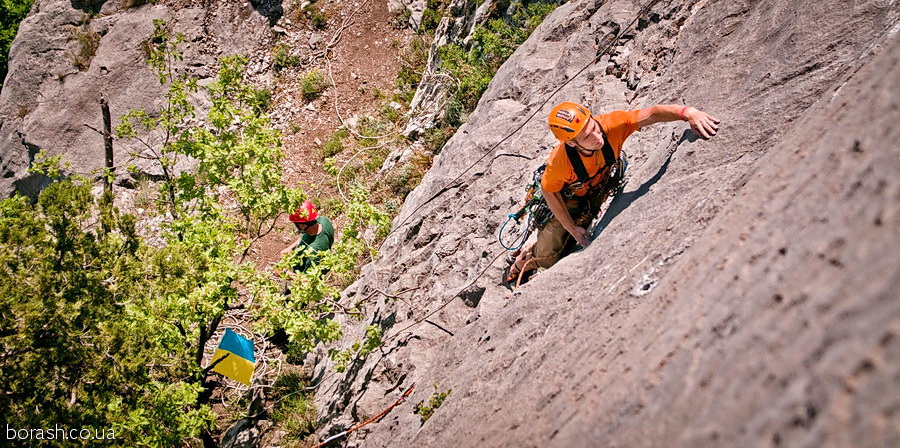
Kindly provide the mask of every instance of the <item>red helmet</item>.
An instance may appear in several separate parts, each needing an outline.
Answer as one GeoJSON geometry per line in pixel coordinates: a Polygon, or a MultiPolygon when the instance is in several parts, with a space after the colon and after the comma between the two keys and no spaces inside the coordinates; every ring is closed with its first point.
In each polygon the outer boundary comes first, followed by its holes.
{"type": "Polygon", "coordinates": [[[564,102],[554,107],[549,116],[548,123],[551,130],[558,140],[565,142],[572,140],[578,135],[585,126],[591,117],[590,111],[585,107],[579,104],[571,102],[564,102]]]}
{"type": "Polygon", "coordinates": [[[317,210],[314,206],[311,201],[307,200],[293,213],[289,217],[290,222],[297,223],[304,223],[314,221],[318,216],[317,210]]]}

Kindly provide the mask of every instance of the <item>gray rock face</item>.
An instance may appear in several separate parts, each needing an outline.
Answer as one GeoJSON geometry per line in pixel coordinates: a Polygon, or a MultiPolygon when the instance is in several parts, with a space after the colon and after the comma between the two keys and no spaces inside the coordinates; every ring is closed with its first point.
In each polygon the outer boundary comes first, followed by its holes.
{"type": "MultiPolygon", "coordinates": [[[[38,0],[21,26],[10,52],[9,71],[0,100],[0,195],[6,196],[15,191],[35,196],[43,180],[26,172],[37,151],[44,148],[50,155],[63,154],[72,165],[72,172],[87,174],[103,165],[103,139],[97,132],[88,127],[103,128],[98,96],[104,92],[109,100],[114,124],[122,114],[135,107],[158,111],[165,91],[144,61],[143,43],[152,34],[154,18],[167,20],[173,32],[186,34],[186,42],[180,47],[184,54],[184,68],[201,79],[214,77],[217,57],[232,54],[248,55],[268,45],[272,33],[268,21],[273,8],[231,1],[170,6],[165,2],[121,9],[122,2],[95,2],[102,6],[98,15],[90,16],[82,9],[87,7],[65,0],[38,0]],[[93,35],[99,40],[93,57],[82,55],[82,39],[93,35]]],[[[115,142],[115,158],[117,165],[124,165],[131,152],[145,150],[132,142],[115,142]]],[[[138,166],[150,171],[150,165],[138,166]]]]}
{"type": "Polygon", "coordinates": [[[404,13],[410,15],[406,24],[414,29],[418,29],[421,23],[424,12],[427,6],[425,0],[388,0],[387,3],[389,12],[396,15],[399,18],[404,17],[404,13]],[[405,13],[404,11],[409,11],[405,13]]]}
{"type": "Polygon", "coordinates": [[[575,446],[849,446],[888,447],[900,445],[896,411],[900,405],[900,300],[900,162],[897,85],[900,81],[897,5],[890,2],[773,1],[652,1],[648,3],[583,1],[562,5],[502,67],[471,118],[448,143],[419,187],[409,196],[379,257],[345,293],[347,303],[371,297],[366,319],[348,332],[343,346],[362,338],[366,324],[384,326],[384,348],[351,365],[346,375],[331,375],[329,362],[317,353],[318,403],[325,437],[382,411],[407,387],[418,385],[410,399],[377,423],[350,435],[349,446],[575,446]],[[498,285],[504,254],[496,239],[497,227],[522,199],[522,188],[553,142],[544,120],[553,104],[566,100],[583,101],[595,112],[685,102],[722,119],[719,135],[708,141],[696,139],[682,122],[657,124],[634,134],[624,146],[632,161],[624,193],[605,206],[591,247],[568,257],[512,294],[498,285]],[[414,404],[431,398],[436,390],[453,391],[425,424],[413,412],[414,404]],[[621,30],[624,35],[606,52],[611,33],[621,30]]]}
{"type": "Polygon", "coordinates": [[[260,445],[261,434],[271,427],[271,421],[259,418],[265,414],[265,393],[263,388],[259,387],[253,387],[249,393],[249,399],[250,403],[247,414],[251,416],[242,418],[233,424],[222,436],[219,446],[223,448],[253,448],[260,445]]]}

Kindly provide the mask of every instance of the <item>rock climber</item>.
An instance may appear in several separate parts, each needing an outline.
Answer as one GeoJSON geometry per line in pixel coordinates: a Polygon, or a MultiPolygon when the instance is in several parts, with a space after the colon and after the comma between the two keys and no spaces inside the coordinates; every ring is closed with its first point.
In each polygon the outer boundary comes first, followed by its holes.
{"type": "Polygon", "coordinates": [[[334,230],[331,221],[324,216],[320,215],[311,201],[307,200],[289,216],[290,222],[294,223],[300,235],[296,241],[281,251],[279,255],[283,256],[295,250],[303,252],[302,260],[292,268],[296,272],[303,272],[319,261],[320,253],[330,249],[334,241],[334,230]]]}
{"type": "Polygon", "coordinates": [[[587,229],[611,191],[615,191],[623,175],[626,163],[622,148],[625,141],[632,133],[652,124],[680,120],[687,121],[695,133],[707,139],[717,134],[719,120],[694,107],[678,105],[658,105],[633,111],[615,111],[605,114],[592,116],[588,108],[574,102],[564,102],[552,108],[548,121],[550,129],[559,142],[550,153],[540,184],[541,190],[553,216],[539,230],[536,242],[520,251],[509,270],[506,282],[513,285],[525,280],[536,268],[550,268],[562,257],[574,250],[576,243],[586,248],[590,243],[587,229]],[[617,179],[607,179],[612,171],[617,179]]]}

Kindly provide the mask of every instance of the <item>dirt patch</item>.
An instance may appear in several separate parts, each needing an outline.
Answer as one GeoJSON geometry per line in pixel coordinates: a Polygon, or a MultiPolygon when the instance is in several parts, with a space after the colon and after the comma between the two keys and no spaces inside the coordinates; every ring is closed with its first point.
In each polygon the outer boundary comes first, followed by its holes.
{"type": "MultiPolygon", "coordinates": [[[[338,234],[344,222],[328,210],[328,204],[342,199],[335,176],[324,170],[323,146],[343,123],[354,122],[354,118],[375,114],[377,109],[390,101],[399,67],[399,55],[415,35],[412,30],[395,28],[396,17],[388,11],[386,2],[370,2],[346,4],[335,1],[320,1],[315,4],[328,18],[324,29],[316,29],[310,24],[308,15],[292,7],[286,7],[285,32],[281,40],[292,54],[306,59],[310,55],[321,55],[306,63],[282,69],[275,75],[273,120],[282,126],[285,157],[284,178],[289,186],[302,188],[334,223],[338,234]],[[329,85],[318,98],[311,101],[304,100],[300,85],[303,77],[316,70],[323,74],[329,85]]],[[[260,241],[253,254],[254,261],[262,267],[278,260],[280,251],[296,237],[285,216],[279,220],[280,229],[260,241]]],[[[348,150],[336,157],[339,167],[356,153],[348,150]]],[[[345,196],[348,185],[342,184],[345,196]]]]}

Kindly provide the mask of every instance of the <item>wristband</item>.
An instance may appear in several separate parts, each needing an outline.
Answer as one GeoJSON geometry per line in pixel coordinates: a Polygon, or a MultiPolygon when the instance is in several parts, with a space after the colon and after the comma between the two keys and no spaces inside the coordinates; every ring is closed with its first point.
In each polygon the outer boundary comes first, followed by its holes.
{"type": "Polygon", "coordinates": [[[679,118],[680,120],[684,120],[684,112],[691,106],[684,106],[681,110],[679,114],[679,118]]]}

